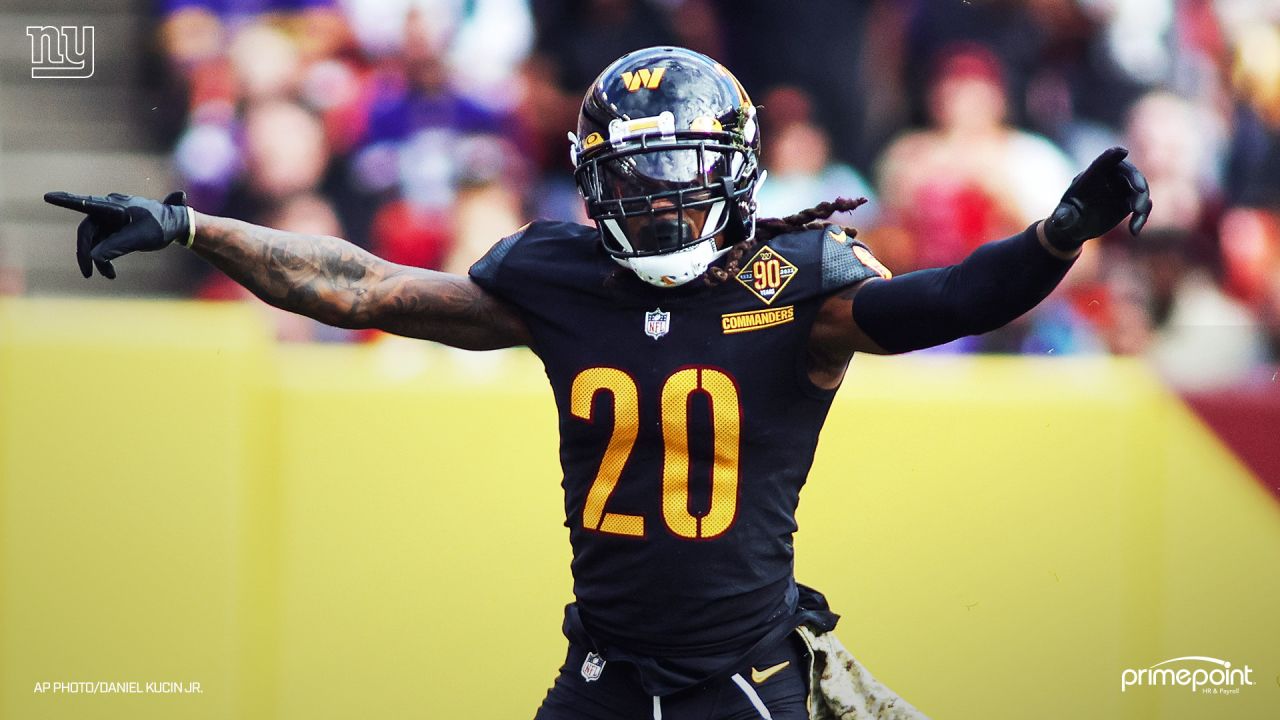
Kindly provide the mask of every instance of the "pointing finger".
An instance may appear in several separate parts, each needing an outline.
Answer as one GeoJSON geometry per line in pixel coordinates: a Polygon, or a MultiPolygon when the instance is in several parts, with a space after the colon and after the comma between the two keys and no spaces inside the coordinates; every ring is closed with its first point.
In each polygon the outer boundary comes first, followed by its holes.
{"type": "Polygon", "coordinates": [[[1128,149],[1118,146],[1113,146],[1100,154],[1090,163],[1088,167],[1073,180],[1073,185],[1087,185],[1105,178],[1111,177],[1116,167],[1122,162],[1128,153],[1128,149]]]}
{"type": "Polygon", "coordinates": [[[44,195],[45,201],[56,206],[92,215],[121,224],[127,222],[128,218],[124,207],[103,198],[62,192],[51,192],[44,195]]]}
{"type": "Polygon", "coordinates": [[[1094,164],[1102,167],[1113,166],[1117,165],[1127,157],[1129,151],[1124,146],[1113,146],[1102,153],[1095,159],[1094,164]]]}
{"type": "Polygon", "coordinates": [[[45,193],[43,199],[48,203],[71,210],[82,211],[84,202],[90,197],[81,195],[59,191],[45,193]]]}

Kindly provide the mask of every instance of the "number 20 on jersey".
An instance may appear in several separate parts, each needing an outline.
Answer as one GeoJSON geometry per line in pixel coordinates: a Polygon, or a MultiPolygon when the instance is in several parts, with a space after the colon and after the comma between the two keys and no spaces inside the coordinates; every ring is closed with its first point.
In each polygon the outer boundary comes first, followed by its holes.
{"type": "MultiPolygon", "coordinates": [[[[710,539],[725,533],[736,518],[739,480],[740,406],[737,389],[731,377],[722,370],[709,367],[689,367],[673,372],[664,382],[659,400],[663,438],[662,516],[667,528],[676,536],[692,539],[710,539]],[[688,401],[694,393],[704,394],[710,401],[714,454],[711,477],[711,502],[707,513],[695,516],[689,509],[690,483],[688,401]]],[[[593,401],[599,392],[609,392],[614,404],[614,426],[595,478],[589,490],[582,514],[584,527],[605,533],[639,537],[645,534],[645,516],[609,512],[606,507],[632,451],[640,428],[639,391],[632,377],[617,368],[598,367],[585,369],[576,376],[571,389],[571,414],[591,423],[593,401]]]]}

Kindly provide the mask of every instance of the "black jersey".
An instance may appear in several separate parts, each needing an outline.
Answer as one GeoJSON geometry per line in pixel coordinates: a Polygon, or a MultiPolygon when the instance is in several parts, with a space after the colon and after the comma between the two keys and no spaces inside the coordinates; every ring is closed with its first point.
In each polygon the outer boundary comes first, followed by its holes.
{"type": "Polygon", "coordinates": [[[778,236],[750,252],[737,276],[711,288],[700,280],[667,290],[648,285],[603,253],[595,229],[569,223],[536,222],[500,242],[469,271],[475,283],[518,308],[528,326],[534,351],[543,362],[558,407],[566,516],[573,551],[574,605],[565,631],[581,626],[594,644],[627,659],[658,658],[645,680],[654,694],[664,694],[696,681],[716,660],[740,655],[773,628],[798,617],[792,541],[797,504],[834,392],[815,387],[807,376],[806,349],[810,328],[824,299],[841,288],[878,274],[870,254],[834,227],[778,236]]]}

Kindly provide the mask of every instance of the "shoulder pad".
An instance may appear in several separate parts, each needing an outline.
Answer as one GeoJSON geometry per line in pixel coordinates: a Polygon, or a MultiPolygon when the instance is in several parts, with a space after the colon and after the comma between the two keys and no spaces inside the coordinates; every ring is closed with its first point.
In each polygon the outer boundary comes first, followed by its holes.
{"type": "Polygon", "coordinates": [[[502,262],[511,249],[525,234],[533,223],[529,223],[522,227],[514,233],[500,240],[481,258],[473,264],[469,270],[469,275],[477,279],[491,279],[495,277],[502,262]]]}
{"type": "Polygon", "coordinates": [[[822,238],[822,288],[825,293],[874,277],[889,278],[893,275],[884,265],[877,260],[866,245],[849,238],[844,230],[838,226],[832,225],[825,229],[822,238]]]}

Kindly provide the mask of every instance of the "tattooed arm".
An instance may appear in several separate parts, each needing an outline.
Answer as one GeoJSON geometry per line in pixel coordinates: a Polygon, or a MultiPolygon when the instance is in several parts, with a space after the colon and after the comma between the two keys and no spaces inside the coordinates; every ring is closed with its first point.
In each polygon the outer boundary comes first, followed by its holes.
{"type": "Polygon", "coordinates": [[[77,230],[77,261],[83,277],[90,278],[95,267],[104,278],[116,278],[113,260],[136,251],[158,251],[176,243],[186,245],[267,303],[342,328],[372,328],[474,350],[528,345],[530,334],[516,312],[465,277],[393,264],[338,238],[284,232],[235,220],[197,213],[186,204],[186,194],[178,190],[160,201],[119,193],[97,196],[54,191],[43,195],[47,203],[85,214],[77,230]]]}
{"type": "Polygon", "coordinates": [[[342,328],[374,328],[401,335],[430,340],[465,349],[482,350],[528,344],[528,329],[514,310],[473,283],[468,277],[394,264],[377,257],[342,239],[284,232],[236,220],[196,213],[194,251],[268,304],[342,328]]]}

